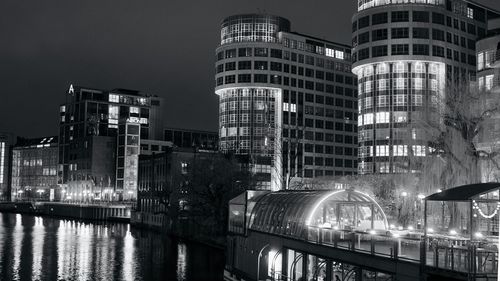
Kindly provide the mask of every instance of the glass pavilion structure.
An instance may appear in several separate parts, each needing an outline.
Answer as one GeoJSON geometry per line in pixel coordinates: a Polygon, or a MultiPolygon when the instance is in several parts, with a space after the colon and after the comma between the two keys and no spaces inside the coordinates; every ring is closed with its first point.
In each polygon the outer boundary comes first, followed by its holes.
{"type": "Polygon", "coordinates": [[[452,270],[469,276],[470,280],[493,280],[498,275],[499,215],[500,206],[499,195],[500,183],[486,183],[482,184],[474,184],[461,186],[445,190],[427,197],[425,201],[425,229],[424,238],[426,245],[426,251],[422,251],[426,256],[422,258],[428,267],[440,270],[452,270]]]}

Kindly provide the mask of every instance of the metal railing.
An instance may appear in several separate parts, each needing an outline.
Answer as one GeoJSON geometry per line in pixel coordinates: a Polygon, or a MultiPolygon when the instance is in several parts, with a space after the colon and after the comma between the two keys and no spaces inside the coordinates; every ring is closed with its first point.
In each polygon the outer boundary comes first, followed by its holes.
{"type": "Polygon", "coordinates": [[[419,238],[398,236],[394,233],[380,233],[344,230],[337,230],[328,228],[308,227],[307,241],[338,248],[380,256],[388,257],[396,259],[402,259],[415,262],[420,262],[420,257],[421,239],[419,238]]]}
{"type": "Polygon", "coordinates": [[[369,232],[350,230],[342,230],[330,228],[308,227],[305,239],[309,242],[336,248],[396,259],[425,264],[426,266],[460,272],[476,274],[496,274],[498,265],[498,250],[489,243],[482,244],[475,241],[460,239],[456,237],[438,236],[431,235],[424,239],[423,234],[418,232],[382,231],[369,231],[369,232]]]}

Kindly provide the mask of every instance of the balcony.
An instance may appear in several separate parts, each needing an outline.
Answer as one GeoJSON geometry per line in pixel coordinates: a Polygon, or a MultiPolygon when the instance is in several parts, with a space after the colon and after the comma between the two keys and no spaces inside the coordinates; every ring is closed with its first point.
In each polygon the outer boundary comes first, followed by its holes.
{"type": "Polygon", "coordinates": [[[493,68],[500,68],[500,49],[497,49],[497,50],[494,55],[494,59],[491,64],[490,67],[493,68]]]}
{"type": "MultiPolygon", "coordinates": [[[[496,94],[500,94],[500,77],[497,75],[496,74],[493,78],[492,85],[490,92],[496,94]]],[[[500,64],[500,61],[499,62],[500,64]]]]}

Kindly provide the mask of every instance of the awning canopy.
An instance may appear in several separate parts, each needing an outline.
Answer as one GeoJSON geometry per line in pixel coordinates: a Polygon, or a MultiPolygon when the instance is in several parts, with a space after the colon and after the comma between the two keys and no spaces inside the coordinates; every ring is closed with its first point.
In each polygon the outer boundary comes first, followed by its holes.
{"type": "Polygon", "coordinates": [[[474,199],[478,199],[480,195],[491,192],[500,190],[500,183],[490,182],[492,183],[486,183],[472,184],[460,186],[444,190],[441,192],[433,194],[425,198],[425,200],[430,201],[468,201],[474,199]]]}

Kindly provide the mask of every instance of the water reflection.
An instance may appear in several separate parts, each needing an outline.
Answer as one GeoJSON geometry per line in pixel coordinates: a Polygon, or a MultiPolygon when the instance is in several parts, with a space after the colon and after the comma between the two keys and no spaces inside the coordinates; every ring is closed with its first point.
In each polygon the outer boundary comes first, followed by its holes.
{"type": "Polygon", "coordinates": [[[135,280],[222,280],[223,255],[221,251],[197,244],[188,244],[167,238],[163,235],[146,231],[131,230],[128,224],[99,224],[30,216],[0,213],[0,280],[135,280]]]}

